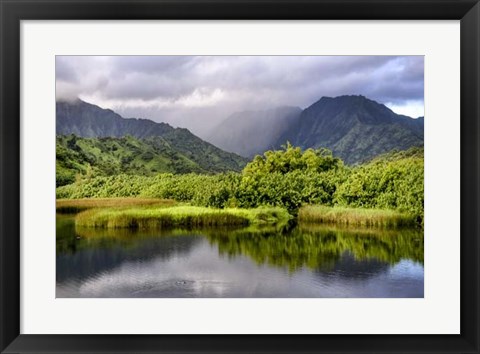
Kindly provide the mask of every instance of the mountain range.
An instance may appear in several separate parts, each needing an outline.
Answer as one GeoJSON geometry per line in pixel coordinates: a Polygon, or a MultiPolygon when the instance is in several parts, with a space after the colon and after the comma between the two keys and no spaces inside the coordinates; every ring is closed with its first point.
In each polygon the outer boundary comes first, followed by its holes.
{"type": "Polygon", "coordinates": [[[203,140],[184,128],[175,128],[166,123],[158,123],[147,119],[125,118],[109,109],[104,109],[78,99],[72,102],[60,101],[56,103],[57,166],[65,183],[71,182],[76,172],[85,172],[88,165],[103,174],[122,172],[126,173],[149,174],[161,172],[184,173],[192,172],[213,173],[228,171],[240,171],[253,156],[271,149],[277,149],[289,142],[304,149],[326,147],[348,164],[356,164],[392,150],[404,150],[414,146],[423,146],[424,117],[415,119],[395,113],[384,105],[362,96],[340,96],[335,98],[323,97],[305,109],[286,106],[264,111],[244,111],[233,114],[220,123],[212,133],[203,140]]]}
{"type": "Polygon", "coordinates": [[[303,149],[325,147],[332,150],[334,154],[349,164],[355,164],[392,150],[404,150],[414,146],[423,146],[424,117],[415,119],[395,113],[387,107],[363,96],[340,96],[335,98],[324,97],[307,108],[303,110],[299,108],[287,108],[265,111],[248,111],[234,114],[221,123],[212,135],[207,139],[222,149],[250,158],[269,149],[277,149],[288,142],[303,149]]]}
{"type": "Polygon", "coordinates": [[[76,173],[84,173],[89,165],[97,172],[104,175],[115,173],[126,173],[147,175],[160,172],[183,173],[195,172],[200,173],[214,173],[230,171],[239,171],[247,164],[247,159],[236,154],[224,151],[192,134],[189,130],[182,128],[175,128],[165,123],[157,123],[147,119],[124,118],[111,110],[102,108],[77,99],[73,102],[59,101],[56,105],[56,118],[57,184],[71,183],[76,173]]]}

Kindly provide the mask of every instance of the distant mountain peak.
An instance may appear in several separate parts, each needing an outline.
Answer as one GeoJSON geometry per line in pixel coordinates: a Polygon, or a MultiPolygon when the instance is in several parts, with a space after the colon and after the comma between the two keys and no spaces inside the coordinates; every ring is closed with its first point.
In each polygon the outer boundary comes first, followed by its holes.
{"type": "Polygon", "coordinates": [[[356,163],[379,154],[387,152],[393,149],[406,149],[412,146],[423,146],[423,119],[419,120],[397,114],[383,104],[377,102],[362,95],[343,95],[336,97],[323,97],[304,110],[297,120],[293,122],[276,143],[277,147],[282,146],[287,141],[303,148],[312,148],[325,147],[330,149],[338,156],[348,163],[356,163]]]}
{"type": "Polygon", "coordinates": [[[338,101],[343,100],[352,100],[363,101],[361,100],[376,102],[364,96],[359,94],[357,95],[351,94],[353,95],[342,95],[333,97],[331,96],[323,96],[314,103],[315,104],[322,101],[324,102],[334,100],[338,101]]]}

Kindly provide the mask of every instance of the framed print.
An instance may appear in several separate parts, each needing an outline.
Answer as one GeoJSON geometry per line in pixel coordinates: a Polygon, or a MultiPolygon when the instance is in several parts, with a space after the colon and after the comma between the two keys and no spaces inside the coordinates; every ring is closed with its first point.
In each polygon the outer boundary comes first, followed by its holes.
{"type": "Polygon", "coordinates": [[[479,6],[476,1],[258,1],[200,1],[1,1],[1,74],[1,254],[1,353],[56,352],[293,352],[344,353],[433,352],[478,353],[478,230],[479,6]]]}

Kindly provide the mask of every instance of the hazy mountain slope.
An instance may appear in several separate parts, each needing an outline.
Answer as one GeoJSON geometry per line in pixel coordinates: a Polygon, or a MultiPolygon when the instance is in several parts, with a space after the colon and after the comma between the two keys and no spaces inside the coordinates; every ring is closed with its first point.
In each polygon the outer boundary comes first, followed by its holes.
{"type": "Polygon", "coordinates": [[[303,111],[299,117],[289,127],[277,141],[275,145],[279,147],[288,141],[292,144],[304,148],[312,148],[325,147],[331,149],[335,155],[340,157],[347,163],[356,163],[395,149],[403,150],[413,146],[423,146],[423,117],[417,120],[404,116],[396,114],[385,106],[362,96],[341,96],[334,98],[324,97],[303,111]]]}
{"type": "MultiPolygon", "coordinates": [[[[91,161],[103,166],[97,169],[106,171],[111,170],[102,164],[105,158],[116,166],[112,171],[118,171],[119,166],[115,156],[100,156],[100,152],[108,154],[110,148],[120,148],[126,154],[119,157],[129,156],[135,154],[140,156],[147,152],[155,155],[149,164],[137,160],[141,173],[154,172],[173,172],[177,173],[194,172],[210,173],[241,170],[246,163],[246,159],[232,153],[226,152],[199,138],[186,129],[172,127],[164,123],[158,123],[145,119],[124,119],[115,112],[78,100],[74,102],[57,102],[56,130],[57,136],[74,134],[79,137],[92,138],[119,138],[127,136],[138,138],[133,140],[117,139],[77,139],[79,146],[71,143],[70,150],[80,152],[85,148],[83,154],[87,152],[97,157],[91,161]],[[111,162],[111,157],[117,162],[111,162]]],[[[72,162],[78,171],[82,170],[81,165],[85,165],[88,159],[75,162],[81,156],[69,154],[68,161],[72,162]]],[[[62,139],[57,139],[57,156],[59,144],[68,147],[62,139]]],[[[58,168],[70,170],[68,166],[56,163],[58,168]]],[[[130,166],[123,166],[128,170],[130,166]]],[[[130,167],[135,168],[135,164],[130,167]]]]}
{"type": "Polygon", "coordinates": [[[297,119],[301,112],[301,109],[297,107],[280,107],[275,109],[262,111],[247,111],[234,113],[221,123],[209,136],[208,140],[217,146],[227,151],[233,152],[246,157],[250,157],[256,154],[260,154],[267,150],[274,148],[277,141],[280,137],[288,128],[293,121],[297,119]]]}
{"type": "MultiPolygon", "coordinates": [[[[172,135],[166,139],[162,137],[154,137],[139,139],[129,136],[121,137],[83,138],[72,135],[56,137],[56,152],[57,186],[72,183],[77,173],[88,174],[89,170],[96,175],[113,175],[121,173],[140,175],[151,175],[164,172],[177,173],[187,173],[191,172],[204,173],[211,173],[229,171],[239,171],[244,165],[244,160],[229,158],[226,152],[227,157],[221,156],[210,150],[211,145],[206,143],[197,147],[195,154],[183,146],[177,147],[171,143],[171,139],[176,139],[172,135]]],[[[181,135],[178,139],[184,139],[181,135]]]]}
{"type": "Polygon", "coordinates": [[[56,135],[65,135],[74,134],[81,137],[122,137],[128,135],[141,139],[151,137],[160,136],[175,149],[187,155],[191,155],[193,160],[206,165],[210,164],[213,170],[217,170],[217,164],[221,163],[234,169],[244,165],[244,159],[237,155],[223,151],[193,134],[189,130],[182,128],[174,128],[165,123],[158,123],[147,119],[123,118],[111,110],[103,108],[78,100],[72,103],[68,102],[57,102],[56,125],[56,135]]]}
{"type": "Polygon", "coordinates": [[[121,137],[126,135],[130,135],[139,138],[162,135],[174,129],[170,125],[163,123],[158,123],[145,119],[138,119],[132,118],[126,119],[109,109],[103,109],[95,105],[90,104],[81,100],[77,100],[73,102],[60,101],[56,103],[56,135],[63,135],[73,134],[83,137],[121,137]]]}

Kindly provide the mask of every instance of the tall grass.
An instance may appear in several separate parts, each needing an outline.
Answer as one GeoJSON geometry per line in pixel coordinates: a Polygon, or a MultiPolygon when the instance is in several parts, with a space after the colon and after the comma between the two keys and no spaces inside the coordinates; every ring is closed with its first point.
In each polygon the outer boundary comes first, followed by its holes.
{"type": "Polygon", "coordinates": [[[56,204],[56,211],[59,213],[77,213],[88,209],[97,208],[117,208],[140,207],[144,207],[148,206],[155,207],[169,207],[175,205],[175,201],[170,199],[148,198],[139,198],[131,197],[129,198],[94,198],[72,199],[57,199],[56,204]]]}
{"type": "Polygon", "coordinates": [[[409,214],[391,210],[353,208],[339,207],[330,207],[318,205],[303,206],[299,211],[298,216],[299,222],[312,223],[339,224],[358,226],[375,227],[404,227],[416,225],[416,218],[409,214]]]}
{"type": "Polygon", "coordinates": [[[86,210],[78,214],[75,220],[76,226],[83,227],[110,228],[125,228],[144,229],[161,228],[177,226],[195,227],[206,226],[239,225],[268,224],[287,223],[291,217],[285,209],[277,208],[237,209],[238,208],[217,209],[189,206],[177,206],[168,208],[141,208],[137,207],[124,209],[104,208],[86,210]]]}

